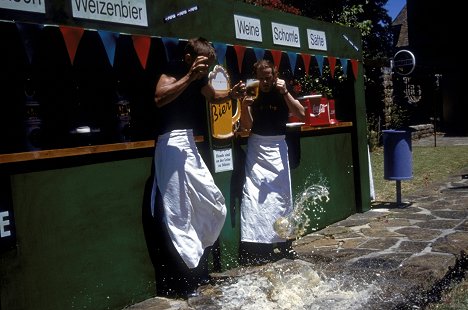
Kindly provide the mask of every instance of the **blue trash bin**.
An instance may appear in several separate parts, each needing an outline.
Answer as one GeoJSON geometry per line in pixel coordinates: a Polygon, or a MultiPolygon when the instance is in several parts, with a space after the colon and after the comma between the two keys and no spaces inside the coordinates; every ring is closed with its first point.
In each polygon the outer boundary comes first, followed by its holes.
{"type": "Polygon", "coordinates": [[[412,155],[411,132],[402,130],[384,130],[383,133],[384,159],[384,179],[389,180],[405,180],[412,179],[412,155]]]}

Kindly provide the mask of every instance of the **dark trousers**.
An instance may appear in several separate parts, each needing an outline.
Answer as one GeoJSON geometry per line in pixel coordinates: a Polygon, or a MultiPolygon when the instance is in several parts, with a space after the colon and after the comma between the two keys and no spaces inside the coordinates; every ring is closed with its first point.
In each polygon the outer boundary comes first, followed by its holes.
{"type": "Polygon", "coordinates": [[[284,242],[275,243],[271,244],[250,242],[240,242],[239,249],[239,263],[244,266],[265,264],[266,263],[276,261],[282,258],[291,258],[292,244],[292,240],[288,240],[284,242]]]}

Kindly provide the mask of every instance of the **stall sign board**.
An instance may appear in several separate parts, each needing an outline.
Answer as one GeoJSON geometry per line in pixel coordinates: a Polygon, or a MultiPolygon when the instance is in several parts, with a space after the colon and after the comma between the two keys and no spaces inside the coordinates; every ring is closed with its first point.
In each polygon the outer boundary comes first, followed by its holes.
{"type": "Polygon", "coordinates": [[[326,35],[324,31],[313,30],[311,29],[307,29],[307,31],[308,45],[309,49],[326,51],[327,50],[327,46],[326,35]]]}
{"type": "Polygon", "coordinates": [[[260,19],[252,18],[238,15],[234,15],[235,30],[235,34],[237,39],[253,41],[258,42],[262,42],[262,32],[261,23],[260,19]]]}
{"type": "Polygon", "coordinates": [[[0,8],[7,9],[22,11],[38,13],[45,13],[45,0],[13,0],[15,1],[9,0],[0,0],[0,8]]]}
{"type": "Polygon", "coordinates": [[[229,171],[233,170],[233,162],[232,149],[230,148],[226,148],[228,149],[223,149],[213,150],[214,159],[215,167],[215,171],[216,173],[220,172],[229,171]]]}
{"type": "Polygon", "coordinates": [[[143,26],[147,27],[148,25],[146,4],[146,0],[134,0],[130,1],[118,0],[71,0],[73,17],[78,18],[125,24],[132,25],[143,26]]]}
{"type": "Polygon", "coordinates": [[[11,197],[9,180],[3,178],[0,182],[0,246],[0,253],[4,252],[14,247],[16,243],[16,237],[13,213],[12,202],[11,197]]]}
{"type": "Polygon", "coordinates": [[[300,43],[299,28],[295,26],[288,25],[271,22],[273,37],[273,43],[279,45],[285,46],[296,47],[300,48],[300,43]]]}

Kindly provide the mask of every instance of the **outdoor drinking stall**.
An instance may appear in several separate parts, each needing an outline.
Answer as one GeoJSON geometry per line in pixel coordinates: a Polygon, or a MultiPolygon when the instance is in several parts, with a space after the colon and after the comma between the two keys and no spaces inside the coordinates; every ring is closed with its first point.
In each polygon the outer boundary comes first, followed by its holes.
{"type": "MultiPolygon", "coordinates": [[[[330,199],[304,211],[310,221],[309,232],[370,208],[369,170],[360,35],[357,30],[231,1],[193,0],[156,1],[134,0],[74,1],[42,0],[36,1],[0,1],[0,118],[0,306],[1,310],[24,309],[119,309],[153,296],[157,284],[152,262],[154,233],[146,193],[151,170],[157,115],[153,100],[155,82],[165,65],[180,58],[180,50],[190,37],[203,36],[213,43],[217,53],[220,78],[210,80],[219,87],[226,87],[251,77],[253,63],[260,58],[271,59],[279,69],[280,77],[287,80],[310,112],[307,123],[291,122],[287,137],[291,164],[294,196],[300,197],[310,185],[319,184],[328,187],[330,199]],[[306,100],[311,93],[298,88],[296,82],[308,74],[328,82],[333,95],[315,100],[306,100]]],[[[197,136],[198,145],[226,199],[228,216],[219,240],[219,250],[211,259],[212,270],[228,269],[236,266],[239,240],[239,202],[242,186],[243,157],[248,132],[237,131],[237,102],[230,101],[211,107],[205,116],[208,130],[206,135],[197,136]]]]}

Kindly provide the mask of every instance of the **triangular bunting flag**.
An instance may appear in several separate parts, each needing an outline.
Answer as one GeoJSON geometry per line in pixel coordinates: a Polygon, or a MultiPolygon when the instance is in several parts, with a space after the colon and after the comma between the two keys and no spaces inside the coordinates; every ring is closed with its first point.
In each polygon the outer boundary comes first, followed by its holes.
{"type": "Polygon", "coordinates": [[[297,53],[293,52],[287,52],[287,56],[288,54],[291,69],[291,73],[294,75],[297,59],[297,53]]]}
{"type": "Polygon", "coordinates": [[[330,70],[331,77],[334,78],[335,69],[336,63],[336,57],[332,56],[327,56],[328,61],[330,70]]]}
{"type": "Polygon", "coordinates": [[[80,41],[84,33],[84,28],[65,26],[59,26],[61,32],[63,36],[66,46],[71,62],[72,66],[73,65],[77,49],[80,41]]]}
{"type": "Polygon", "coordinates": [[[320,73],[321,76],[323,72],[323,66],[324,56],[322,55],[315,55],[315,57],[317,61],[320,73]]]}
{"type": "Polygon", "coordinates": [[[36,48],[39,36],[39,32],[43,29],[43,25],[37,24],[24,23],[16,22],[16,26],[22,38],[23,44],[30,64],[32,63],[33,55],[36,48]]]}
{"type": "Polygon", "coordinates": [[[179,52],[178,50],[179,40],[178,38],[164,37],[162,38],[161,38],[165,49],[167,62],[169,62],[176,59],[179,52]]]}
{"type": "Polygon", "coordinates": [[[355,79],[357,79],[358,73],[358,60],[354,59],[351,59],[352,68],[355,79]]]}
{"type": "Polygon", "coordinates": [[[343,74],[346,78],[347,74],[347,71],[348,59],[346,58],[340,58],[340,62],[342,67],[343,74]]]}
{"type": "Polygon", "coordinates": [[[242,65],[246,48],[245,46],[238,45],[234,45],[234,48],[236,52],[238,64],[239,72],[243,71],[242,70],[242,65]]]}
{"type": "Polygon", "coordinates": [[[278,50],[270,50],[273,57],[274,64],[277,69],[279,69],[280,63],[281,61],[282,51],[278,50]]]}
{"type": "Polygon", "coordinates": [[[307,75],[309,74],[309,68],[311,59],[311,55],[309,54],[301,54],[304,64],[304,68],[307,75]]]}
{"type": "Polygon", "coordinates": [[[223,64],[224,62],[225,57],[227,49],[227,45],[224,43],[213,43],[217,57],[218,64],[223,64]]]}
{"type": "Polygon", "coordinates": [[[132,35],[133,44],[138,57],[143,68],[144,69],[146,69],[147,60],[151,44],[151,37],[143,35],[132,35]]]}
{"type": "Polygon", "coordinates": [[[98,30],[98,33],[100,36],[104,46],[110,63],[113,68],[114,63],[115,53],[117,40],[120,34],[120,33],[113,32],[101,30],[98,30]]]}
{"type": "Polygon", "coordinates": [[[266,51],[262,48],[253,48],[256,58],[257,61],[262,60],[264,56],[265,52],[266,51]]]}

